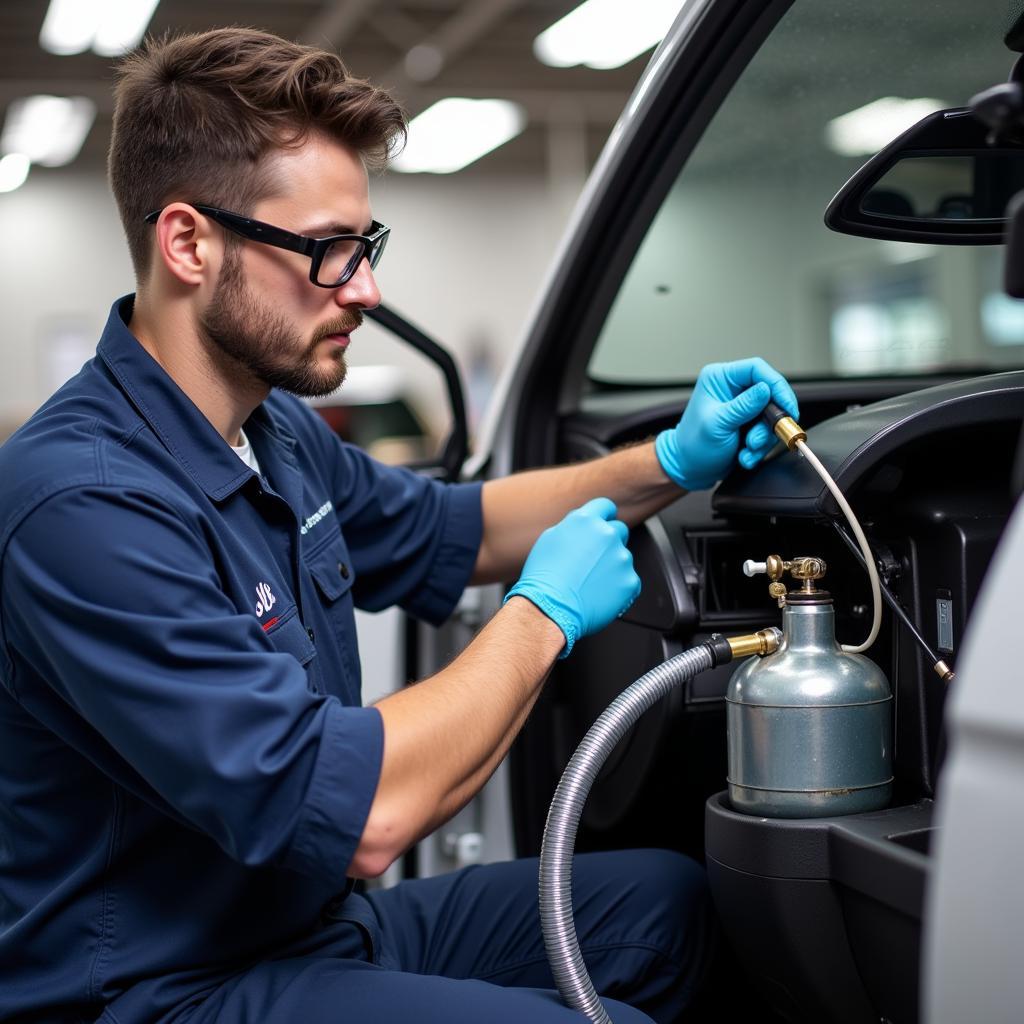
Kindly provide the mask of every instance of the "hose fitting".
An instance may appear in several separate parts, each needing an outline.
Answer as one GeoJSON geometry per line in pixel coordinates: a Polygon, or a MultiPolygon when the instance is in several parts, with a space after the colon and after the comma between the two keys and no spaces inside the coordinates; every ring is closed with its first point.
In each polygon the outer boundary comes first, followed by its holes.
{"type": "Polygon", "coordinates": [[[731,650],[733,657],[744,657],[750,655],[765,655],[773,653],[778,649],[783,635],[781,630],[776,627],[769,627],[752,634],[728,638],[727,642],[731,650]]]}
{"type": "Polygon", "coordinates": [[[711,653],[713,667],[727,664],[736,658],[752,655],[765,655],[776,652],[782,639],[782,631],[775,627],[768,627],[757,632],[736,637],[726,637],[721,634],[715,633],[701,645],[711,653]]]}
{"type": "Polygon", "coordinates": [[[806,441],[807,435],[803,428],[776,403],[769,401],[762,414],[767,423],[779,439],[791,450],[795,449],[798,441],[806,441]]]}

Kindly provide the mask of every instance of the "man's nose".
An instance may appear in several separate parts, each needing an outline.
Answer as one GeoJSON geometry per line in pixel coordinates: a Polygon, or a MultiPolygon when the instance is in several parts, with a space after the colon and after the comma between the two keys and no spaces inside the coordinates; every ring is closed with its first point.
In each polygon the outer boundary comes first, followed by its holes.
{"type": "Polygon", "coordinates": [[[363,309],[372,309],[379,305],[381,300],[381,295],[368,260],[364,258],[360,263],[350,279],[335,291],[335,300],[339,306],[349,307],[355,305],[363,309]]]}

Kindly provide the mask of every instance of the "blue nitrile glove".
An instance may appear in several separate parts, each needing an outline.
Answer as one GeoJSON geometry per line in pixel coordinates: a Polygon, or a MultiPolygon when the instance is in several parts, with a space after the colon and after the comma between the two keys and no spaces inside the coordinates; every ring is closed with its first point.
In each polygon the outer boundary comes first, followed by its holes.
{"type": "Polygon", "coordinates": [[[641,582],[634,570],[632,555],[625,546],[628,535],[627,524],[615,519],[616,506],[609,498],[595,498],[574,511],[539,536],[526,560],[521,576],[506,597],[519,596],[527,598],[560,627],[567,642],[559,657],[566,657],[579,637],[599,631],[628,609],[640,592],[641,582]]]}
{"type": "Polygon", "coordinates": [[[693,393],[678,424],[656,436],[655,448],[660,464],[668,476],[679,486],[691,491],[709,488],[729,472],[740,447],[742,427],[750,425],[738,461],[746,469],[752,469],[776,443],[776,437],[763,421],[752,422],[772,399],[796,420],[799,415],[797,400],[787,380],[760,357],[735,362],[709,364],[700,371],[693,393]]]}

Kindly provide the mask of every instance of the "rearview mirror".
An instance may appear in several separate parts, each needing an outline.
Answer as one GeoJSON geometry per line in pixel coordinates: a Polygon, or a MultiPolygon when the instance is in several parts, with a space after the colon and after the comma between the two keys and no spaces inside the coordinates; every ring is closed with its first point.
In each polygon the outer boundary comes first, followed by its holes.
{"type": "Polygon", "coordinates": [[[995,244],[1004,241],[1007,204],[1024,186],[1024,147],[1004,140],[989,145],[989,128],[968,109],[961,108],[931,113],[871,158],[839,191],[826,210],[825,224],[838,232],[875,238],[950,244],[995,244]]]}

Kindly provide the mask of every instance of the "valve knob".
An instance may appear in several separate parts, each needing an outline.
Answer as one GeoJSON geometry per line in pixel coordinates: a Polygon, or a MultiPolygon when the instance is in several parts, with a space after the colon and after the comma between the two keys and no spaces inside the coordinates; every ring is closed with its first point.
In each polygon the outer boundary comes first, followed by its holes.
{"type": "Polygon", "coordinates": [[[742,567],[745,575],[749,577],[766,573],[772,581],[780,579],[784,570],[788,568],[790,563],[784,561],[779,555],[771,554],[766,560],[761,562],[751,559],[745,560],[742,567]]]}
{"type": "Polygon", "coordinates": [[[827,566],[823,559],[813,556],[801,556],[792,560],[786,560],[776,554],[770,554],[764,562],[748,559],[743,562],[742,568],[745,575],[749,577],[766,573],[770,581],[769,588],[769,595],[777,600],[779,607],[784,607],[786,601],[787,589],[782,580],[784,572],[789,571],[795,580],[800,581],[802,594],[815,594],[814,581],[823,578],[827,566]]]}

